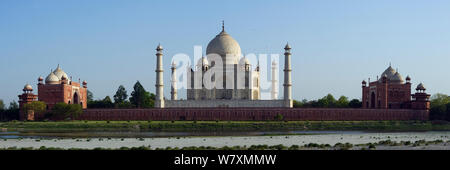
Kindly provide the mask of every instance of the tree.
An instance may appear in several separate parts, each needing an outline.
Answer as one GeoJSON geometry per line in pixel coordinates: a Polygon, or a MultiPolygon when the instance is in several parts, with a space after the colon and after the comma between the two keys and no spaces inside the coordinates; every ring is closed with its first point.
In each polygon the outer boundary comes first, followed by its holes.
{"type": "Polygon", "coordinates": [[[362,106],[362,102],[358,99],[353,99],[349,102],[348,106],[351,108],[361,108],[362,106]]]}
{"type": "Polygon", "coordinates": [[[303,102],[295,100],[293,100],[293,107],[296,108],[302,108],[304,104],[303,102]]]}
{"type": "Polygon", "coordinates": [[[339,108],[345,108],[349,107],[349,102],[347,97],[345,96],[341,96],[336,102],[336,106],[339,108]]]}
{"type": "Polygon", "coordinates": [[[23,108],[21,108],[23,112],[23,113],[27,113],[28,110],[33,110],[36,116],[37,115],[41,115],[45,113],[46,109],[46,103],[41,101],[34,101],[30,103],[28,103],[23,105],[23,108]]]}
{"type": "Polygon", "coordinates": [[[430,104],[430,119],[433,120],[450,120],[450,111],[449,113],[450,108],[448,108],[450,101],[450,97],[447,95],[439,93],[437,93],[431,97],[430,104]]]}
{"type": "Polygon", "coordinates": [[[89,90],[87,90],[87,101],[88,103],[94,101],[94,100],[93,97],[94,99],[93,93],[89,90]]]}
{"type": "Polygon", "coordinates": [[[336,101],[336,100],[333,95],[329,94],[326,96],[325,96],[317,101],[316,107],[323,107],[330,108],[335,107],[336,101]]]}
{"type": "Polygon", "coordinates": [[[147,108],[153,108],[154,107],[154,103],[156,98],[156,95],[153,93],[149,93],[149,91],[147,95],[150,96],[148,98],[149,102],[147,106],[147,108]]]}
{"type": "Polygon", "coordinates": [[[4,110],[5,108],[5,106],[3,100],[0,99],[0,110],[4,110]]]}
{"type": "Polygon", "coordinates": [[[445,120],[447,116],[447,111],[448,109],[446,105],[436,105],[430,108],[430,119],[435,120],[445,120]]]}
{"type": "Polygon", "coordinates": [[[8,109],[11,110],[18,110],[19,108],[19,106],[16,101],[12,101],[12,103],[11,101],[8,109]]]}
{"type": "Polygon", "coordinates": [[[137,81],[134,86],[133,88],[134,90],[131,94],[130,101],[132,104],[139,108],[147,108],[154,107],[154,96],[152,101],[152,96],[149,92],[145,91],[144,87],[141,85],[139,81],[137,81]]]}
{"type": "Polygon", "coordinates": [[[430,100],[430,103],[431,107],[441,105],[445,105],[450,102],[450,97],[447,95],[439,93],[438,93],[434,95],[433,95],[430,100]]]}
{"type": "Polygon", "coordinates": [[[356,99],[354,99],[350,101],[348,101],[348,97],[344,96],[342,96],[336,101],[332,95],[330,94],[329,94],[318,100],[313,100],[309,101],[305,99],[301,101],[294,100],[293,103],[293,107],[296,108],[331,108],[335,107],[344,108],[361,108],[362,104],[360,100],[356,99]]]}
{"type": "Polygon", "coordinates": [[[100,100],[94,100],[90,102],[88,102],[88,108],[113,108],[114,106],[114,105],[110,97],[108,96],[107,95],[104,99],[100,100]]]}
{"type": "Polygon", "coordinates": [[[62,102],[55,104],[51,112],[51,117],[55,119],[65,119],[69,118],[73,119],[76,118],[82,114],[82,109],[81,105],[75,104],[69,104],[62,102]]]}
{"type": "Polygon", "coordinates": [[[103,102],[108,103],[112,103],[112,101],[110,97],[108,96],[106,96],[103,100],[103,102]]]}
{"type": "Polygon", "coordinates": [[[122,85],[120,85],[114,96],[114,100],[115,104],[119,104],[125,102],[127,98],[128,97],[127,92],[124,86],[122,85]]]}
{"type": "Polygon", "coordinates": [[[110,97],[108,96],[107,96],[102,100],[102,104],[104,105],[104,108],[112,108],[114,104],[113,103],[110,97]]]}
{"type": "Polygon", "coordinates": [[[4,102],[3,104],[3,100],[0,100],[0,121],[11,120],[17,120],[19,119],[19,115],[20,109],[19,111],[19,106],[16,101],[10,102],[9,108],[6,108],[4,102]]]}
{"type": "Polygon", "coordinates": [[[129,108],[127,109],[131,108],[135,108],[137,106],[135,106],[128,101],[124,101],[124,102],[116,104],[115,105],[116,108],[129,108]]]}

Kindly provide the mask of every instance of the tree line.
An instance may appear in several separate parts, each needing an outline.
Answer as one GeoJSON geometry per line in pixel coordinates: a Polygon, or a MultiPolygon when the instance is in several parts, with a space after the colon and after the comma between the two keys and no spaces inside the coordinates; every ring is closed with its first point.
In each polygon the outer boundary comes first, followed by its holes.
{"type": "MultiPolygon", "coordinates": [[[[88,108],[149,108],[154,107],[155,95],[152,93],[146,91],[141,84],[137,81],[133,88],[134,90],[129,98],[126,90],[121,84],[113,97],[114,103],[108,95],[103,100],[93,100],[93,94],[88,91],[88,108]]],[[[24,105],[22,112],[24,114],[29,110],[33,110],[38,116],[44,119],[72,119],[82,114],[82,109],[81,105],[61,103],[57,103],[51,110],[47,110],[46,104],[41,101],[36,101],[24,105]]],[[[348,97],[342,96],[337,99],[335,99],[333,95],[329,94],[322,98],[315,100],[307,101],[309,100],[304,100],[300,101],[294,100],[293,103],[294,108],[361,108],[362,104],[360,100],[356,99],[348,100],[348,97]]],[[[450,121],[450,96],[445,94],[437,93],[430,98],[430,120],[443,120],[450,121]]],[[[11,120],[18,120],[20,111],[18,103],[15,101],[10,102],[9,107],[6,107],[3,100],[0,100],[0,121],[11,120]]]]}
{"type": "Polygon", "coordinates": [[[433,120],[443,120],[450,121],[450,96],[449,96],[445,94],[438,93],[434,95],[433,95],[430,100],[430,119],[433,120]]]}
{"type": "Polygon", "coordinates": [[[45,102],[39,101],[33,101],[33,102],[26,104],[21,108],[20,107],[22,116],[26,118],[29,110],[33,111],[36,119],[39,120],[49,120],[47,119],[56,120],[71,120],[75,119],[80,116],[83,112],[82,107],[80,104],[69,104],[62,102],[56,103],[51,110],[47,110],[47,105],[45,102]]]}
{"type": "Polygon", "coordinates": [[[103,99],[97,100],[93,100],[93,93],[88,90],[88,108],[154,108],[155,94],[146,91],[138,80],[133,87],[133,91],[131,93],[129,98],[126,90],[124,86],[122,85],[119,86],[114,96],[113,95],[114,102],[108,95],[103,99]]]}
{"type": "Polygon", "coordinates": [[[13,101],[9,103],[9,107],[6,107],[3,100],[0,99],[0,121],[11,120],[18,119],[19,113],[19,106],[17,102],[15,101],[13,101]]]}
{"type": "Polygon", "coordinates": [[[361,108],[362,106],[362,102],[358,99],[353,99],[349,101],[348,97],[344,96],[341,96],[336,100],[334,96],[330,94],[329,94],[325,96],[324,97],[317,100],[313,100],[309,101],[305,99],[301,101],[294,100],[293,103],[293,107],[296,108],[361,108]]]}
{"type": "Polygon", "coordinates": [[[63,102],[55,104],[51,110],[47,110],[47,103],[40,101],[34,101],[30,103],[24,104],[21,109],[16,101],[11,102],[8,108],[5,107],[3,100],[0,100],[0,121],[19,120],[20,116],[27,118],[28,111],[32,110],[36,118],[40,120],[51,119],[64,120],[76,118],[82,114],[82,109],[81,105],[73,104],[67,104],[63,102]]]}

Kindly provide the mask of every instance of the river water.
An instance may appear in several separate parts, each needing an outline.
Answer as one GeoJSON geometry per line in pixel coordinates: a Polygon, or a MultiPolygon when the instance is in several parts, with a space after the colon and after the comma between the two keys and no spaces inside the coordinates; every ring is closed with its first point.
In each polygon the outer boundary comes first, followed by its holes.
{"type": "MultiPolygon", "coordinates": [[[[42,146],[49,147],[68,148],[78,148],[91,149],[99,147],[106,148],[134,147],[145,146],[149,146],[155,148],[201,146],[209,146],[218,147],[229,146],[274,145],[282,144],[286,146],[297,145],[301,146],[309,143],[326,144],[333,145],[337,143],[342,143],[361,144],[378,142],[384,140],[399,141],[409,141],[414,142],[420,140],[432,141],[437,140],[450,141],[450,131],[407,132],[374,132],[352,131],[290,131],[288,132],[188,132],[0,132],[0,148],[17,147],[29,147],[38,148],[42,146]]],[[[450,149],[450,146],[443,145],[438,149],[450,149]]]]}

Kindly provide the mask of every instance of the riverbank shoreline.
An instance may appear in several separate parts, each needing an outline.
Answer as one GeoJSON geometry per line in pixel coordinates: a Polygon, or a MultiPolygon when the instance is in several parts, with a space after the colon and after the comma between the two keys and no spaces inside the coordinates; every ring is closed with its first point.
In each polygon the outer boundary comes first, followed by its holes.
{"type": "Polygon", "coordinates": [[[333,130],[344,131],[450,131],[450,123],[446,122],[416,121],[63,121],[35,122],[11,121],[9,122],[0,122],[0,130],[3,131],[87,131],[144,131],[167,132],[192,132],[201,131],[205,132],[212,131],[287,131],[297,130],[306,131],[312,130],[317,131],[333,130]]]}
{"type": "MultiPolygon", "coordinates": [[[[249,146],[245,145],[223,146],[219,147],[209,146],[198,146],[176,147],[154,148],[150,145],[146,146],[145,145],[139,146],[126,147],[126,146],[112,148],[104,147],[87,148],[67,147],[53,147],[49,146],[31,147],[20,147],[14,146],[4,147],[0,147],[0,151],[5,150],[450,150],[450,140],[446,141],[440,140],[425,141],[427,140],[405,141],[400,141],[400,142],[388,140],[384,140],[379,142],[358,144],[346,143],[337,143],[333,145],[327,144],[310,143],[302,145],[294,145],[286,146],[282,144],[274,145],[268,145],[264,144],[258,145],[251,145],[249,146]]],[[[77,143],[82,140],[77,139],[77,143]]],[[[34,142],[40,142],[39,140],[34,142]]]]}

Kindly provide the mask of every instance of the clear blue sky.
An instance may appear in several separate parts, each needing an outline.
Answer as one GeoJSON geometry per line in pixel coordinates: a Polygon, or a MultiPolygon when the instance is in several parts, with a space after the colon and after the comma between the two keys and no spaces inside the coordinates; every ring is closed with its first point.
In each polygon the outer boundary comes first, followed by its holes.
{"type": "Polygon", "coordinates": [[[330,93],[336,96],[344,95],[353,98],[361,98],[361,81],[370,77],[374,79],[392,62],[393,67],[398,69],[403,76],[410,75],[414,87],[422,81],[432,94],[439,92],[450,94],[450,9],[450,1],[446,0],[371,0],[312,0],[274,1],[262,0],[193,1],[103,0],[29,0],[25,1],[9,0],[0,0],[0,71],[1,75],[0,96],[7,103],[17,98],[26,83],[31,83],[35,89],[39,75],[45,77],[59,63],[66,72],[76,80],[80,79],[88,81],[88,87],[94,94],[95,98],[103,98],[107,95],[112,96],[120,84],[124,85],[130,93],[136,80],[140,80],[147,90],[154,92],[155,76],[155,49],[159,41],[165,48],[165,95],[169,97],[170,57],[177,53],[186,53],[193,56],[193,45],[205,45],[221,30],[221,21],[225,20],[227,31],[239,42],[244,53],[277,53],[282,54],[285,43],[289,42],[292,47],[293,83],[293,95],[295,99],[316,99],[330,93]]]}

